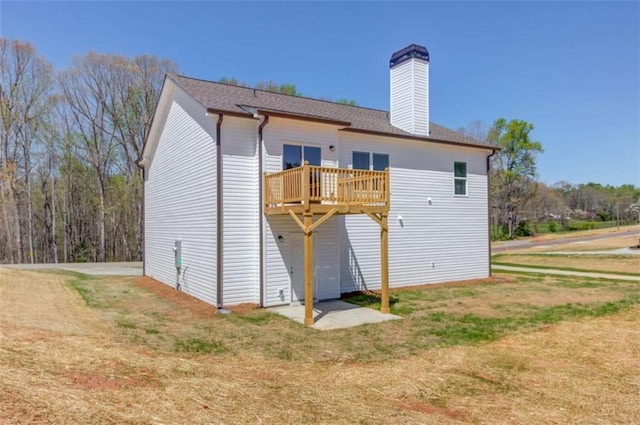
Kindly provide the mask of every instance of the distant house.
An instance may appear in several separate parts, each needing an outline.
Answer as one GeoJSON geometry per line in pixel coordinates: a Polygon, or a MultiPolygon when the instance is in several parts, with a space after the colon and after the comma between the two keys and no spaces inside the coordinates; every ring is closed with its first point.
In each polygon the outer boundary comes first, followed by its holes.
{"type": "Polygon", "coordinates": [[[265,306],[305,302],[307,324],[312,324],[312,300],[336,299],[343,293],[361,290],[382,290],[382,312],[388,312],[388,288],[488,277],[490,273],[489,259],[487,158],[495,148],[429,121],[429,54],[425,47],[412,45],[393,54],[390,61],[391,99],[390,112],[200,80],[178,75],[167,76],[140,164],[144,169],[145,221],[144,274],[217,306],[253,303],[265,306]]]}

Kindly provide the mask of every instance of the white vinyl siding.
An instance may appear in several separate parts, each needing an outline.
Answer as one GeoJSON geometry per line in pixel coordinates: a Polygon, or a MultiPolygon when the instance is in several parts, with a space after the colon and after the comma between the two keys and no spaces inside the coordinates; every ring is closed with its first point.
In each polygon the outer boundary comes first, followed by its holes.
{"type": "MultiPolygon", "coordinates": [[[[488,277],[489,276],[486,159],[488,153],[481,150],[420,142],[403,141],[341,132],[341,167],[350,167],[353,151],[387,152],[390,158],[391,206],[389,217],[389,253],[390,287],[396,287],[488,277]],[[467,185],[474,197],[455,197],[452,190],[453,170],[451,165],[456,160],[466,160],[468,168],[467,185]]],[[[380,227],[365,215],[348,215],[339,217],[339,227],[341,250],[341,292],[368,289],[380,289],[380,227]]]]}
{"type": "MultiPolygon", "coordinates": [[[[323,166],[353,168],[353,151],[368,153],[370,168],[388,158],[391,176],[391,208],[389,216],[389,256],[390,286],[397,287],[487,277],[489,273],[486,157],[489,152],[477,149],[359,134],[338,131],[339,126],[298,121],[272,117],[264,130],[264,172],[274,172],[282,170],[283,144],[318,147],[321,151],[323,166]],[[455,196],[455,162],[466,163],[465,182],[467,196],[455,196]]],[[[216,304],[216,116],[207,116],[206,110],[178,87],[172,87],[173,98],[166,100],[166,121],[157,128],[159,140],[146,171],[145,190],[145,266],[147,275],[173,287],[176,282],[173,247],[176,240],[182,240],[183,264],[180,280],[182,290],[210,304],[216,304]]],[[[264,216],[260,214],[257,142],[257,120],[225,117],[222,125],[224,282],[223,301],[225,305],[259,301],[259,220],[264,220],[265,278],[264,296],[265,306],[290,303],[291,298],[291,255],[289,242],[303,234],[290,216],[264,216]]],[[[337,298],[343,292],[380,288],[380,227],[364,214],[331,217],[314,231],[315,293],[319,300],[337,298]]]]}
{"type": "MultiPolygon", "coordinates": [[[[282,170],[283,144],[296,144],[321,148],[323,166],[336,167],[338,162],[338,149],[332,152],[329,146],[338,146],[337,129],[333,126],[283,119],[271,118],[264,130],[264,172],[276,172],[282,170]]],[[[302,237],[302,231],[290,216],[268,216],[265,220],[265,306],[284,304],[290,303],[290,265],[289,239],[293,237],[302,237]],[[285,239],[284,243],[278,243],[277,238],[281,234],[285,239]],[[285,296],[280,298],[280,289],[285,296]]],[[[339,298],[340,294],[340,266],[338,236],[338,218],[332,218],[314,230],[314,261],[316,293],[319,299],[339,298]]]]}
{"type": "Polygon", "coordinates": [[[242,303],[259,303],[259,234],[258,175],[256,150],[257,144],[257,125],[255,120],[225,116],[221,129],[223,161],[223,278],[223,305],[232,305],[242,303]]]}
{"type": "MultiPolygon", "coordinates": [[[[314,262],[316,297],[320,300],[335,299],[340,297],[340,270],[338,232],[338,217],[333,216],[317,228],[314,232],[314,245],[315,257],[314,262]]],[[[318,220],[318,216],[313,220],[318,220]]]]}
{"type": "Polygon", "coordinates": [[[391,99],[390,120],[392,125],[413,134],[429,136],[429,89],[428,85],[429,73],[429,64],[423,60],[411,59],[390,69],[391,88],[390,99],[391,99]]]}
{"type": "Polygon", "coordinates": [[[145,274],[174,288],[176,284],[176,272],[173,247],[176,240],[181,240],[183,263],[180,279],[181,290],[211,304],[216,304],[216,197],[215,124],[211,117],[206,117],[204,109],[180,89],[176,87],[173,100],[169,99],[169,111],[160,135],[158,144],[149,167],[146,172],[145,189],[145,274]]]}

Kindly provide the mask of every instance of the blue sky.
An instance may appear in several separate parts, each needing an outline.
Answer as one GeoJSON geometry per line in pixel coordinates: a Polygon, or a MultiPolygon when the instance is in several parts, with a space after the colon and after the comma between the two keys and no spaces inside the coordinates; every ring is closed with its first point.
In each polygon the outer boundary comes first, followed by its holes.
{"type": "Polygon", "coordinates": [[[456,129],[478,119],[489,125],[498,117],[525,119],[536,125],[532,136],[543,144],[546,152],[539,157],[539,179],[549,184],[563,179],[575,183],[640,184],[640,3],[636,2],[410,2],[306,2],[302,3],[280,2],[16,2],[0,0],[0,36],[31,41],[41,53],[59,69],[68,65],[72,56],[93,50],[128,55],[149,54],[176,60],[183,74],[211,80],[232,76],[249,83],[270,80],[293,83],[307,96],[355,99],[361,106],[388,109],[389,97],[388,59],[393,52],[411,43],[423,44],[430,50],[430,96],[431,121],[456,129]]]}

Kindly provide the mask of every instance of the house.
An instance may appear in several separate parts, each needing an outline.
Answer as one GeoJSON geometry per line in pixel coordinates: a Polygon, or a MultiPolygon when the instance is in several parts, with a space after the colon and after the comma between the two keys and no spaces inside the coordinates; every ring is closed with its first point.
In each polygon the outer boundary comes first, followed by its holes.
{"type": "Polygon", "coordinates": [[[144,274],[219,307],[252,302],[264,307],[298,302],[305,303],[307,325],[313,324],[312,301],[339,298],[340,294],[360,290],[381,290],[383,312],[388,312],[388,288],[487,277],[490,273],[488,218],[488,158],[495,148],[429,121],[429,53],[423,46],[411,45],[393,54],[390,61],[390,112],[270,92],[173,75],[166,77],[140,165],[144,170],[144,203],[145,221],[144,274]]]}

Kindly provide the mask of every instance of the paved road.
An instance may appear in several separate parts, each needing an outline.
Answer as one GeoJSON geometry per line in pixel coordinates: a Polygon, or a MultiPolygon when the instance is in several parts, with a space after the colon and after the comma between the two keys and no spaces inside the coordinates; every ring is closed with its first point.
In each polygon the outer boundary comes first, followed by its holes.
{"type": "Polygon", "coordinates": [[[559,239],[535,242],[531,240],[518,240],[499,242],[492,244],[492,253],[498,253],[515,249],[522,249],[533,248],[543,246],[548,246],[559,245],[577,242],[583,242],[597,240],[632,236],[635,233],[629,232],[625,232],[621,233],[610,234],[612,233],[579,237],[570,237],[559,239]]]}
{"type": "Polygon", "coordinates": [[[492,265],[492,270],[497,270],[533,273],[557,275],[575,276],[596,278],[600,278],[616,280],[622,280],[640,282],[640,276],[621,275],[608,273],[594,272],[583,272],[549,269],[533,268],[516,266],[492,265]]]}
{"type": "Polygon", "coordinates": [[[2,267],[25,270],[47,270],[55,269],[71,271],[94,275],[109,275],[132,276],[142,276],[142,262],[118,262],[116,263],[69,263],[47,264],[22,264],[0,265],[2,267]]]}

